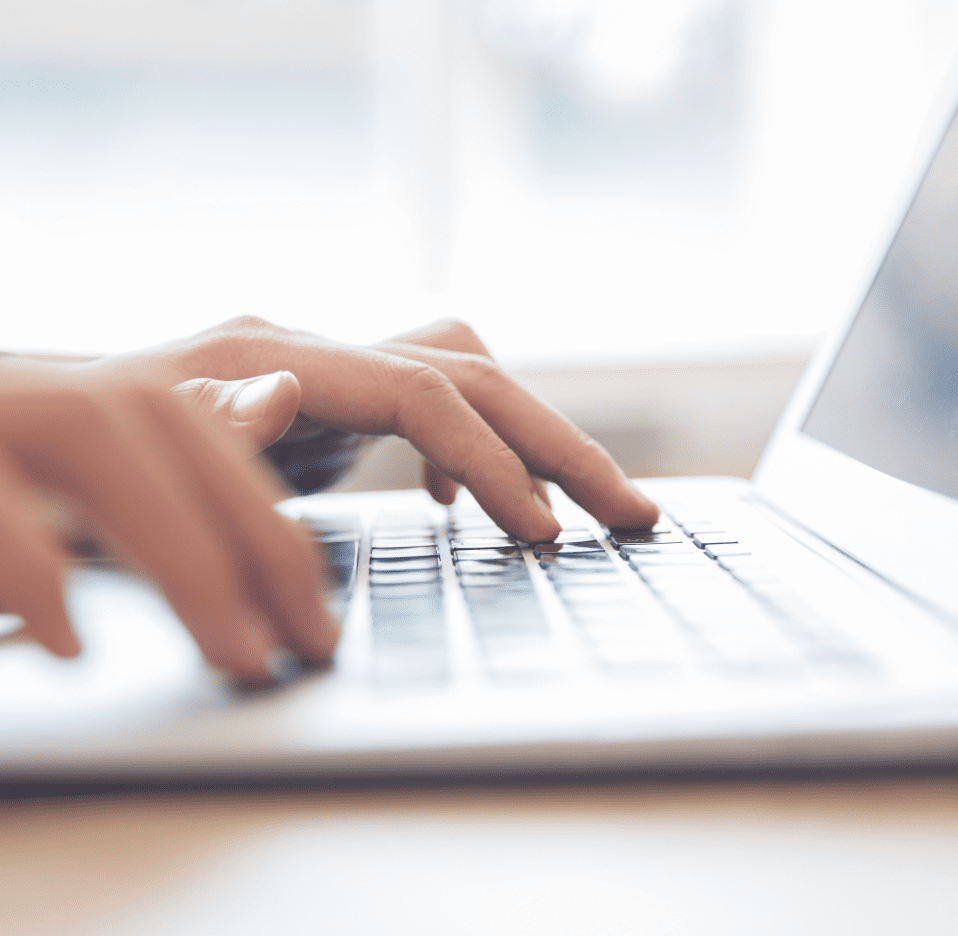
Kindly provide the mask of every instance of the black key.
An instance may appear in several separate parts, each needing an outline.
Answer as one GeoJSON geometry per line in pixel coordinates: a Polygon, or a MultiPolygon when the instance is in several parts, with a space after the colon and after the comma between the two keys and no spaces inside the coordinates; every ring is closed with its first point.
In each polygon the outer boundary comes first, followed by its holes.
{"type": "Polygon", "coordinates": [[[491,560],[459,560],[456,564],[456,570],[459,575],[473,574],[490,575],[506,578],[510,576],[520,576],[528,574],[524,561],[507,559],[491,560]]]}
{"type": "Polygon", "coordinates": [[[561,555],[568,556],[584,554],[594,554],[599,553],[606,554],[603,548],[595,539],[581,543],[562,543],[552,542],[536,544],[532,549],[536,557],[541,559],[545,555],[561,555]]]}
{"type": "Polygon", "coordinates": [[[593,533],[587,530],[580,530],[576,531],[564,531],[557,536],[552,542],[559,544],[587,546],[592,546],[599,545],[593,533]]]}
{"type": "Polygon", "coordinates": [[[676,555],[689,554],[695,551],[687,541],[681,542],[646,545],[642,544],[625,544],[620,547],[621,554],[627,557],[643,555],[676,555]]]}
{"type": "Polygon", "coordinates": [[[428,547],[435,546],[435,538],[431,536],[411,536],[407,537],[401,536],[380,536],[374,535],[372,539],[371,545],[373,549],[403,549],[428,547]]]}
{"type": "Polygon", "coordinates": [[[591,560],[579,558],[568,559],[563,557],[551,557],[545,556],[540,561],[540,565],[552,576],[560,576],[566,574],[572,575],[595,572],[615,573],[619,567],[614,565],[610,559],[606,557],[600,560],[591,560]]]}
{"type": "Polygon", "coordinates": [[[387,560],[375,559],[371,560],[369,566],[370,572],[404,572],[434,570],[438,570],[440,563],[438,555],[421,558],[387,560]]]}
{"type": "Polygon", "coordinates": [[[720,544],[737,543],[737,538],[733,535],[723,531],[717,531],[709,533],[696,533],[693,537],[693,542],[697,545],[701,547],[707,546],[713,544],[720,544]]]}
{"type": "Polygon", "coordinates": [[[493,523],[451,523],[448,528],[450,535],[456,535],[460,537],[481,536],[479,537],[496,536],[508,537],[507,533],[493,523]]]}
{"type": "Polygon", "coordinates": [[[439,579],[440,573],[438,567],[432,569],[409,571],[384,572],[372,571],[369,576],[369,584],[373,587],[422,584],[434,582],[439,579]]]}
{"type": "Polygon", "coordinates": [[[522,556],[520,546],[504,546],[488,548],[465,549],[453,552],[453,559],[457,562],[464,560],[480,561],[510,559],[514,561],[522,561],[522,556]]]}
{"type": "Polygon", "coordinates": [[[681,535],[669,531],[657,532],[626,530],[615,528],[610,531],[610,542],[617,549],[624,545],[649,545],[661,543],[681,543],[686,541],[681,535]]]}
{"type": "Polygon", "coordinates": [[[417,559],[432,557],[438,558],[439,553],[436,545],[419,547],[397,548],[373,548],[370,552],[370,561],[391,561],[417,559]]]}
{"type": "Polygon", "coordinates": [[[528,576],[528,570],[523,569],[521,572],[504,575],[496,575],[465,573],[457,576],[458,583],[465,589],[487,589],[491,588],[500,589],[518,588],[524,590],[531,590],[531,581],[528,576]]]}
{"type": "Polygon", "coordinates": [[[450,539],[450,545],[453,550],[458,552],[463,550],[476,549],[484,549],[516,545],[516,539],[505,535],[500,536],[487,536],[461,537],[457,536],[450,539]]]}

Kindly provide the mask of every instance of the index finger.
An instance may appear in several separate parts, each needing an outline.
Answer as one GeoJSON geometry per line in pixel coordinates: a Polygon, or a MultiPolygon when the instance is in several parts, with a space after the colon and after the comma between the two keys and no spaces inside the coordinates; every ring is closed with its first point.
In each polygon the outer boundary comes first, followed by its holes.
{"type": "Polygon", "coordinates": [[[540,496],[522,460],[462,396],[445,374],[426,364],[368,348],[326,344],[303,334],[289,336],[284,348],[284,363],[298,378],[304,392],[300,410],[310,418],[334,428],[374,435],[394,434],[408,439],[439,471],[468,487],[482,507],[504,528],[526,541],[546,540],[558,534],[560,526],[540,496]]]}
{"type": "Polygon", "coordinates": [[[555,482],[574,500],[604,525],[651,528],[658,519],[658,507],[636,489],[604,448],[550,405],[523,388],[487,357],[398,342],[390,342],[380,347],[391,353],[428,364],[444,373],[481,417],[536,475],[555,482]]]}

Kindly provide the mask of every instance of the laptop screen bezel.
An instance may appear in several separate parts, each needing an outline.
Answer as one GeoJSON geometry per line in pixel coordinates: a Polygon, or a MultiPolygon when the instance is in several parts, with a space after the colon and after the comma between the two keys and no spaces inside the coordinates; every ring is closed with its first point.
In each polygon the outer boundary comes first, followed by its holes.
{"type": "Polygon", "coordinates": [[[802,427],[837,356],[954,115],[958,81],[951,80],[948,106],[938,103],[917,166],[875,260],[852,308],[845,313],[806,369],[753,475],[753,487],[758,496],[868,567],[958,621],[958,500],[880,472],[802,432],[802,427]]]}

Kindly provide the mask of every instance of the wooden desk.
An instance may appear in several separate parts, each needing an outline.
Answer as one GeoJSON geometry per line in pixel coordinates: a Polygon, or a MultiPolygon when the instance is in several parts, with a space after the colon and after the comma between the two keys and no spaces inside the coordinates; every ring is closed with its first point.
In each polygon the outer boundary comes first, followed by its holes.
{"type": "Polygon", "coordinates": [[[249,934],[388,934],[505,936],[509,934],[687,934],[697,936],[766,934],[929,935],[958,933],[958,781],[950,777],[888,777],[820,780],[638,782],[527,787],[85,797],[67,800],[10,801],[0,804],[0,931],[6,936],[116,936],[245,936],[249,934]]]}

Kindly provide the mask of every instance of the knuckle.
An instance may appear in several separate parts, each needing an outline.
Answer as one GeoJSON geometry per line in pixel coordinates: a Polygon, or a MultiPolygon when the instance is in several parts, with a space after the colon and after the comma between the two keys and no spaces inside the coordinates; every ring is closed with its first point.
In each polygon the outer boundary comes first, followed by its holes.
{"type": "Polygon", "coordinates": [[[468,337],[477,338],[476,334],[472,327],[464,320],[455,316],[449,316],[439,320],[437,324],[445,330],[459,337],[468,337]]]}
{"type": "Polygon", "coordinates": [[[291,335],[289,331],[258,316],[245,314],[230,319],[214,330],[213,346],[220,371],[217,376],[247,377],[254,373],[262,372],[264,348],[268,347],[271,341],[279,337],[291,335]]]}
{"type": "Polygon", "coordinates": [[[510,380],[496,363],[485,356],[475,354],[465,355],[462,362],[464,377],[471,389],[482,392],[495,392],[503,388],[510,380]]]}
{"type": "Polygon", "coordinates": [[[222,327],[224,331],[241,333],[256,332],[265,330],[278,329],[274,324],[259,316],[248,314],[243,314],[232,318],[225,322],[222,327]]]}
{"type": "Polygon", "coordinates": [[[433,397],[439,395],[444,395],[455,391],[454,386],[449,378],[438,369],[429,365],[410,362],[409,366],[405,368],[401,397],[433,397]]]}
{"type": "Polygon", "coordinates": [[[428,365],[415,362],[404,362],[401,368],[392,422],[394,432],[407,437],[411,428],[429,419],[429,414],[446,399],[457,392],[451,381],[439,370],[428,365]]]}
{"type": "Polygon", "coordinates": [[[191,389],[190,397],[195,407],[202,412],[211,413],[217,408],[220,402],[222,393],[222,386],[220,382],[209,379],[200,379],[195,382],[195,387],[191,389]]]}

